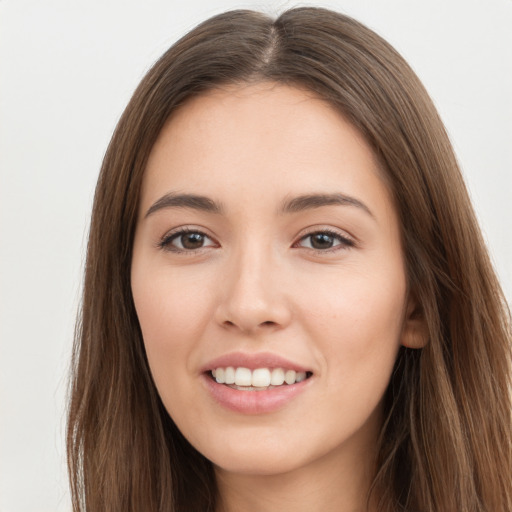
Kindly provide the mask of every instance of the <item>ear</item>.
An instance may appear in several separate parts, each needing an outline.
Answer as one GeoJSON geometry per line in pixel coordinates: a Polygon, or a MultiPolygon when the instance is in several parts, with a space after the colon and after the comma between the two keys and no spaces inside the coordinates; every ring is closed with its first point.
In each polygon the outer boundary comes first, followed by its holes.
{"type": "Polygon", "coordinates": [[[415,297],[411,294],[408,299],[403,326],[401,336],[401,345],[408,348],[417,349],[425,347],[428,342],[428,331],[423,311],[415,297]]]}

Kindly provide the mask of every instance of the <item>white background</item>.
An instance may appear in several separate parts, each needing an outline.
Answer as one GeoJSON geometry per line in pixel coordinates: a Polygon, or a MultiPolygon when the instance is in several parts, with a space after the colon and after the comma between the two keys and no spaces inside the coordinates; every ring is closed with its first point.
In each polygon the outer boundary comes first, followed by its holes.
{"type": "Polygon", "coordinates": [[[466,177],[477,212],[509,300],[512,293],[512,0],[345,0],[303,3],[291,2],[208,0],[165,1],[149,0],[0,0],[0,512],[70,511],[64,451],[65,400],[68,364],[81,280],[88,223],[94,188],[101,160],[114,127],[135,86],[153,62],[170,44],[204,18],[230,8],[257,8],[272,14],[297,5],[322,5],[353,15],[385,37],[407,58],[429,90],[447,126],[466,177]]]}

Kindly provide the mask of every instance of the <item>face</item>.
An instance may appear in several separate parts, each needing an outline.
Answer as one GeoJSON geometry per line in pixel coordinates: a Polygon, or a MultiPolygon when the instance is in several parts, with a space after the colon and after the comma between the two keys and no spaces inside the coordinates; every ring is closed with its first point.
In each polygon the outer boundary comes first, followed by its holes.
{"type": "Polygon", "coordinates": [[[167,411],[190,443],[223,471],[250,474],[268,474],[308,467],[328,458],[349,460],[371,451],[382,421],[380,406],[400,345],[407,342],[408,329],[405,274],[396,212],[371,150],[356,130],[324,102],[298,89],[266,83],[218,90],[193,99],[174,114],[163,129],[151,153],[143,182],[131,273],[133,296],[154,381],[167,411]]]}

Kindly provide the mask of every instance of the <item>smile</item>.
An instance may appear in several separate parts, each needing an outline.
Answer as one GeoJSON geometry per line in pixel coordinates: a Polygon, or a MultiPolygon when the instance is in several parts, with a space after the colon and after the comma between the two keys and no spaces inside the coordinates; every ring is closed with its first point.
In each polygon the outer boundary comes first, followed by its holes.
{"type": "Polygon", "coordinates": [[[285,385],[290,385],[301,382],[310,376],[311,372],[298,371],[282,368],[257,368],[253,370],[243,367],[221,367],[211,370],[211,376],[215,379],[218,384],[225,384],[234,389],[245,391],[258,391],[272,389],[285,385]]]}

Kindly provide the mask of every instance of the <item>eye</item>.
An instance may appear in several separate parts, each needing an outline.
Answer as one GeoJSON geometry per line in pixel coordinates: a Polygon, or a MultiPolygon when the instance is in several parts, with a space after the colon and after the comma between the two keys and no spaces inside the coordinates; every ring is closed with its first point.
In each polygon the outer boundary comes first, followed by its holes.
{"type": "Polygon", "coordinates": [[[181,229],[181,230],[165,236],[159,243],[159,247],[165,250],[176,252],[190,252],[199,250],[206,247],[215,246],[216,244],[211,238],[201,231],[189,229],[181,229]]]}
{"type": "Polygon", "coordinates": [[[324,230],[307,234],[300,239],[295,246],[307,248],[319,251],[323,251],[341,249],[355,246],[354,241],[338,233],[328,230],[324,230]]]}

